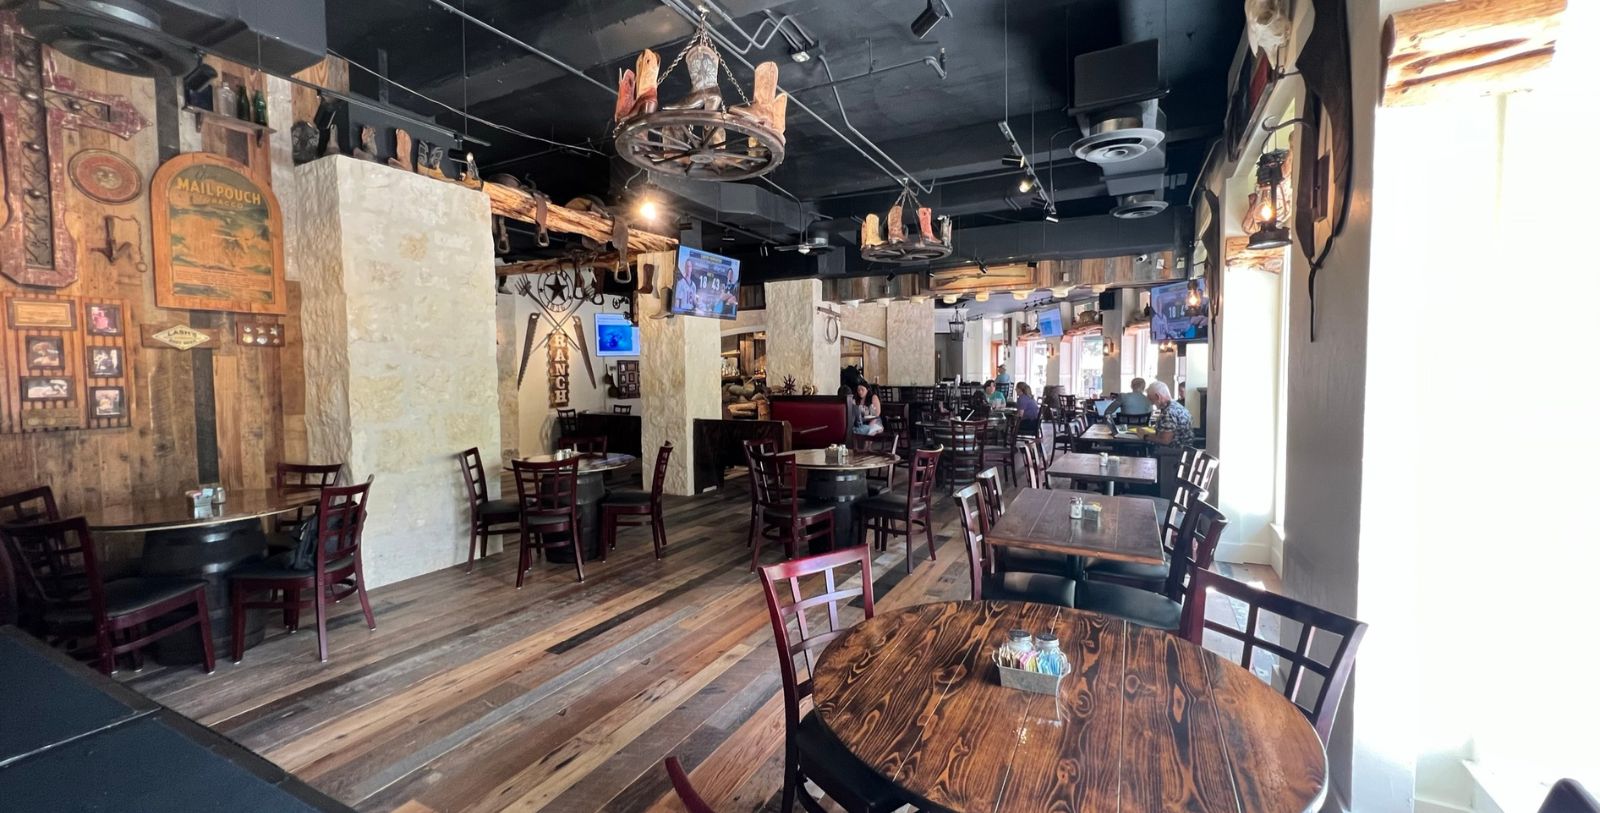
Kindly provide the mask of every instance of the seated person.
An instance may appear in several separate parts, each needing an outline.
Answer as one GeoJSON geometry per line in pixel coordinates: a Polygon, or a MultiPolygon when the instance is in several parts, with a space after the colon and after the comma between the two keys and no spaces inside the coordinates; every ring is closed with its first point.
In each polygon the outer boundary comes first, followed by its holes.
{"type": "Polygon", "coordinates": [[[1131,390],[1118,396],[1105,411],[1104,415],[1107,422],[1115,424],[1118,413],[1125,413],[1131,416],[1135,415],[1148,417],[1152,412],[1152,400],[1146,396],[1146,381],[1141,378],[1135,378],[1130,382],[1131,390]]]}
{"type": "Polygon", "coordinates": [[[992,379],[986,381],[983,387],[982,393],[988,407],[992,409],[995,408],[1002,408],[1006,406],[1006,399],[1004,394],[1000,392],[996,381],[992,379]]]}
{"type": "Polygon", "coordinates": [[[1033,395],[1030,386],[1025,382],[1017,382],[1016,387],[1017,395],[1016,404],[1018,411],[1018,433],[1023,435],[1038,436],[1040,428],[1040,405],[1033,395]]]}
{"type": "Polygon", "coordinates": [[[1174,400],[1169,389],[1164,383],[1157,381],[1150,384],[1147,391],[1150,400],[1157,406],[1162,407],[1162,415],[1153,425],[1154,433],[1149,440],[1155,444],[1181,448],[1192,444],[1194,437],[1191,415],[1184,405],[1174,400]]]}
{"type": "Polygon", "coordinates": [[[864,380],[855,384],[854,393],[850,398],[852,418],[851,423],[851,430],[854,434],[874,436],[884,432],[882,417],[882,404],[875,387],[870,387],[864,380]]]}

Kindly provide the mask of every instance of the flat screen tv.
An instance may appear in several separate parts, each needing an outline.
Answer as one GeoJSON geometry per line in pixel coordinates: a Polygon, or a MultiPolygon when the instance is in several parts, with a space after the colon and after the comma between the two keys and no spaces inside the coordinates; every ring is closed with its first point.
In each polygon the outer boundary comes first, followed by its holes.
{"type": "Polygon", "coordinates": [[[1188,283],[1181,282],[1150,288],[1150,298],[1152,316],[1149,339],[1153,342],[1171,341],[1176,342],[1208,341],[1208,305],[1203,295],[1199,307],[1191,309],[1188,304],[1188,283]]]}
{"type": "Polygon", "coordinates": [[[1043,337],[1058,337],[1063,335],[1063,327],[1062,314],[1059,305],[1052,305],[1039,311],[1037,317],[1037,325],[1043,337]]]}
{"type": "Polygon", "coordinates": [[[737,311],[740,261],[689,247],[679,246],[674,283],[672,312],[676,314],[726,319],[735,319],[737,311]]]}
{"type": "Polygon", "coordinates": [[[639,330],[624,317],[618,314],[602,313],[595,316],[594,330],[595,334],[595,355],[603,357],[630,356],[639,356],[639,330]]]}

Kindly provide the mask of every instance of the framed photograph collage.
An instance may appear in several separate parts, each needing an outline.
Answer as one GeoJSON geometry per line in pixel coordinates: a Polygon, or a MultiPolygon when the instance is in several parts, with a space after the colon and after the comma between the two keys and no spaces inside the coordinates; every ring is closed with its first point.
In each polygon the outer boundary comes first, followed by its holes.
{"type": "Polygon", "coordinates": [[[127,348],[126,306],[121,300],[7,293],[0,316],[0,428],[0,432],[14,433],[75,429],[103,429],[131,427],[131,361],[127,348]]]}

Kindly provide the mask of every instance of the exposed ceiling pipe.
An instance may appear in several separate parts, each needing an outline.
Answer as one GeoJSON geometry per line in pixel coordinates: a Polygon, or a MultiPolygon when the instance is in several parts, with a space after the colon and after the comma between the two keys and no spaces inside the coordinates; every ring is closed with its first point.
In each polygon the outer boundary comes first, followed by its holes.
{"type": "MultiPolygon", "coordinates": [[[[845,143],[860,154],[892,180],[898,186],[913,185],[924,194],[931,193],[933,187],[924,185],[890,158],[869,139],[850,125],[846,116],[846,126],[898,170],[899,174],[884,165],[818,113],[790,93],[790,102],[809,115],[845,143]]],[[[733,56],[747,68],[754,69],[753,65],[738,52],[738,47],[713,26],[708,32],[720,44],[734,52],[733,56]]],[[[695,11],[686,7],[681,0],[659,0],[665,5],[692,23],[698,24],[699,18],[695,11]]],[[[717,4],[706,0],[706,6],[717,13],[736,31],[748,41],[752,38],[724,11],[717,4]]]]}

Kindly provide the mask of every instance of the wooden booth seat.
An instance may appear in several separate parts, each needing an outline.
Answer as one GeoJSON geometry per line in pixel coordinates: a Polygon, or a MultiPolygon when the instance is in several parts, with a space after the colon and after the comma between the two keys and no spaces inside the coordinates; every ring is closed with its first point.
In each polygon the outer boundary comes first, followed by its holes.
{"type": "Polygon", "coordinates": [[[774,396],[769,400],[770,419],[777,421],[786,421],[791,425],[792,449],[822,449],[831,445],[844,443],[848,432],[847,419],[848,410],[844,398],[836,396],[774,396]]]}

